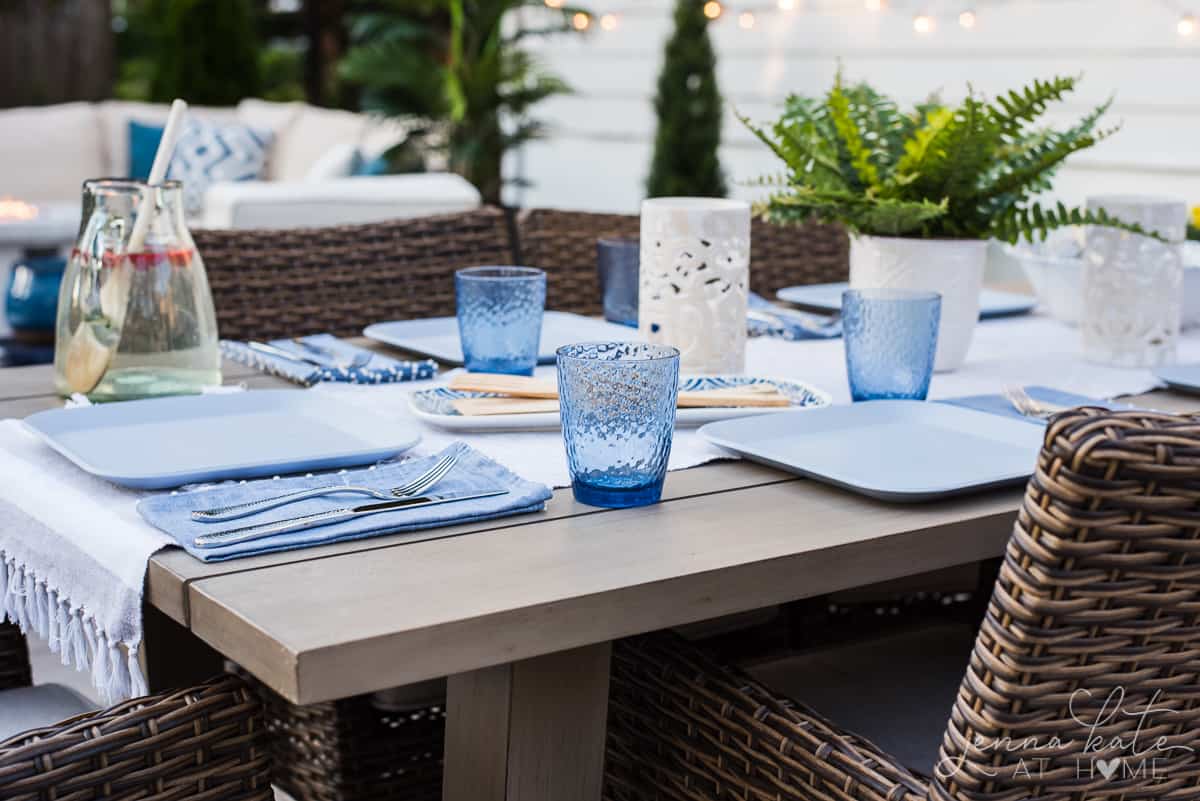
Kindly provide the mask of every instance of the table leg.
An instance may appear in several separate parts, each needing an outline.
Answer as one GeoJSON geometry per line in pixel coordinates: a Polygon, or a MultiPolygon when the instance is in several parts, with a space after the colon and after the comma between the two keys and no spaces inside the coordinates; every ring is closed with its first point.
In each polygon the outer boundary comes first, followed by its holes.
{"type": "Polygon", "coordinates": [[[443,801],[599,801],[602,790],[608,698],[611,643],[593,645],[449,677],[443,801]]]}
{"type": "Polygon", "coordinates": [[[144,604],[143,609],[145,640],[143,646],[144,664],[150,691],[157,692],[194,685],[220,674],[224,665],[223,657],[183,626],[149,604],[144,604]]]}

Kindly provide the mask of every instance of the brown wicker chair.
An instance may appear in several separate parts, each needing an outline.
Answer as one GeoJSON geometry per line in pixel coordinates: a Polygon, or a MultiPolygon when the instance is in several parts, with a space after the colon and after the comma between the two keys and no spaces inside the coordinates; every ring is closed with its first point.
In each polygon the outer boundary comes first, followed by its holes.
{"type": "Polygon", "coordinates": [[[149,799],[180,801],[270,801],[273,797],[260,706],[252,691],[240,679],[229,675],[191,689],[135,699],[107,710],[82,715],[52,727],[29,731],[0,743],[0,799],[7,801],[38,801],[57,798],[66,801],[131,801],[149,799]]]}
{"type": "Polygon", "coordinates": [[[340,227],[280,230],[195,230],[196,247],[203,256],[216,308],[220,336],[237,339],[261,339],[327,332],[342,336],[358,336],[365,325],[379,321],[455,314],[453,271],[464,266],[514,263],[514,254],[505,215],[499,209],[485,208],[469,212],[340,227]]]}
{"type": "MultiPolygon", "coordinates": [[[[625,642],[615,650],[608,767],[610,800],[685,799],[888,801],[1018,801],[1029,798],[1065,801],[1200,799],[1200,597],[1200,419],[1141,412],[1111,413],[1090,409],[1067,412],[1051,422],[988,609],[954,705],[939,756],[926,777],[909,770],[876,747],[670,635],[654,635],[625,642]],[[1125,691],[1117,711],[1110,692],[1125,691]],[[1151,702],[1159,712],[1137,717],[1151,702]],[[1129,744],[1140,724],[1138,745],[1129,744]]],[[[887,684],[891,666],[883,664],[878,679],[887,684]]]]}
{"type": "MultiPolygon", "coordinates": [[[[601,310],[599,287],[596,275],[596,240],[603,238],[638,239],[641,225],[637,216],[542,209],[532,209],[521,212],[517,224],[520,258],[527,264],[548,271],[548,307],[598,315],[601,310]]],[[[842,281],[848,277],[848,239],[842,227],[814,223],[795,226],[781,226],[755,220],[752,227],[751,289],[770,298],[779,289],[787,286],[842,281]]]]}

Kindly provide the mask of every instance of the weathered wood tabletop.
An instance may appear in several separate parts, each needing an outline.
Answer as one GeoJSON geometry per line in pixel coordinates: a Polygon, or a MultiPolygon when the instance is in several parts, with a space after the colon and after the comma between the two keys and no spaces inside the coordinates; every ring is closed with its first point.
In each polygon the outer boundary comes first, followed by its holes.
{"type": "MultiPolygon", "coordinates": [[[[544,512],[444,529],[446,537],[407,544],[404,534],[204,565],[176,548],[153,558],[147,578],[147,601],[163,618],[146,632],[151,681],[160,685],[211,663],[201,642],[244,667],[293,703],[313,703],[449,675],[445,799],[599,799],[610,644],[616,638],[957,565],[1001,554],[1021,496],[1018,487],[918,506],[886,504],[748,462],[723,462],[668,474],[663,503],[638,509],[602,510],[575,503],[569,490],[558,490],[544,512]]],[[[19,417],[58,405],[48,366],[0,370],[0,417],[19,417]]],[[[1200,410],[1200,399],[1159,391],[1136,400],[1168,412],[1200,410]]],[[[291,385],[228,362],[225,380],[258,388],[291,385]]]]}

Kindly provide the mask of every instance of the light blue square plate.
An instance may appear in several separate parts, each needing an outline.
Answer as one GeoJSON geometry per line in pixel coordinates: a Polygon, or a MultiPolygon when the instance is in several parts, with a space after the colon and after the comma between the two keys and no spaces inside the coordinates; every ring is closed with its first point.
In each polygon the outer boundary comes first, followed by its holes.
{"type": "Polygon", "coordinates": [[[262,390],[236,393],[162,398],[39,412],[24,419],[26,425],[81,469],[119,485],[142,489],[161,489],[199,482],[256,477],[369,464],[411,449],[421,438],[412,425],[345,404],[324,394],[297,390],[262,390]]]}
{"type": "MultiPolygon", "coordinates": [[[[784,301],[817,311],[832,313],[840,313],[842,294],[850,285],[845,282],[831,283],[789,287],[777,290],[776,297],[784,301]]],[[[1032,296],[987,289],[982,289],[980,296],[980,319],[987,319],[1024,314],[1029,312],[1036,306],[1036,299],[1032,296]]]]}
{"type": "Polygon", "coordinates": [[[1200,364],[1192,364],[1190,365],[1174,365],[1157,367],[1152,371],[1156,377],[1167,384],[1169,388],[1182,392],[1194,394],[1200,393],[1200,364]]]}
{"type": "Polygon", "coordinates": [[[699,432],[713,443],[753,460],[883,500],[907,502],[927,501],[1003,485],[1022,483],[1033,473],[1043,437],[1045,425],[947,404],[891,400],[877,401],[721,421],[703,426],[699,432]]]}
{"type": "MultiPolygon", "coordinates": [[[[365,336],[403,350],[432,358],[445,365],[462,366],[463,360],[457,319],[453,317],[430,318],[379,323],[368,326],[363,332],[365,336]]],[[[556,360],[556,351],[561,346],[580,342],[597,341],[632,341],[638,339],[637,329],[567,312],[545,311],[538,358],[538,364],[553,364],[556,360]]]]}

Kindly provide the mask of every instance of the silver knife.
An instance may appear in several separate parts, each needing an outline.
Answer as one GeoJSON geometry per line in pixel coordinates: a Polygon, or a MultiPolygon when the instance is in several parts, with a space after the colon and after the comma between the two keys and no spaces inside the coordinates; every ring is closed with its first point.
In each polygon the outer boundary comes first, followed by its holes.
{"type": "Polygon", "coordinates": [[[456,494],[428,495],[342,508],[265,523],[223,530],[197,536],[193,545],[198,548],[212,548],[230,545],[279,534],[316,528],[377,513],[456,502],[508,494],[508,489],[491,489],[483,491],[456,494]]]}

